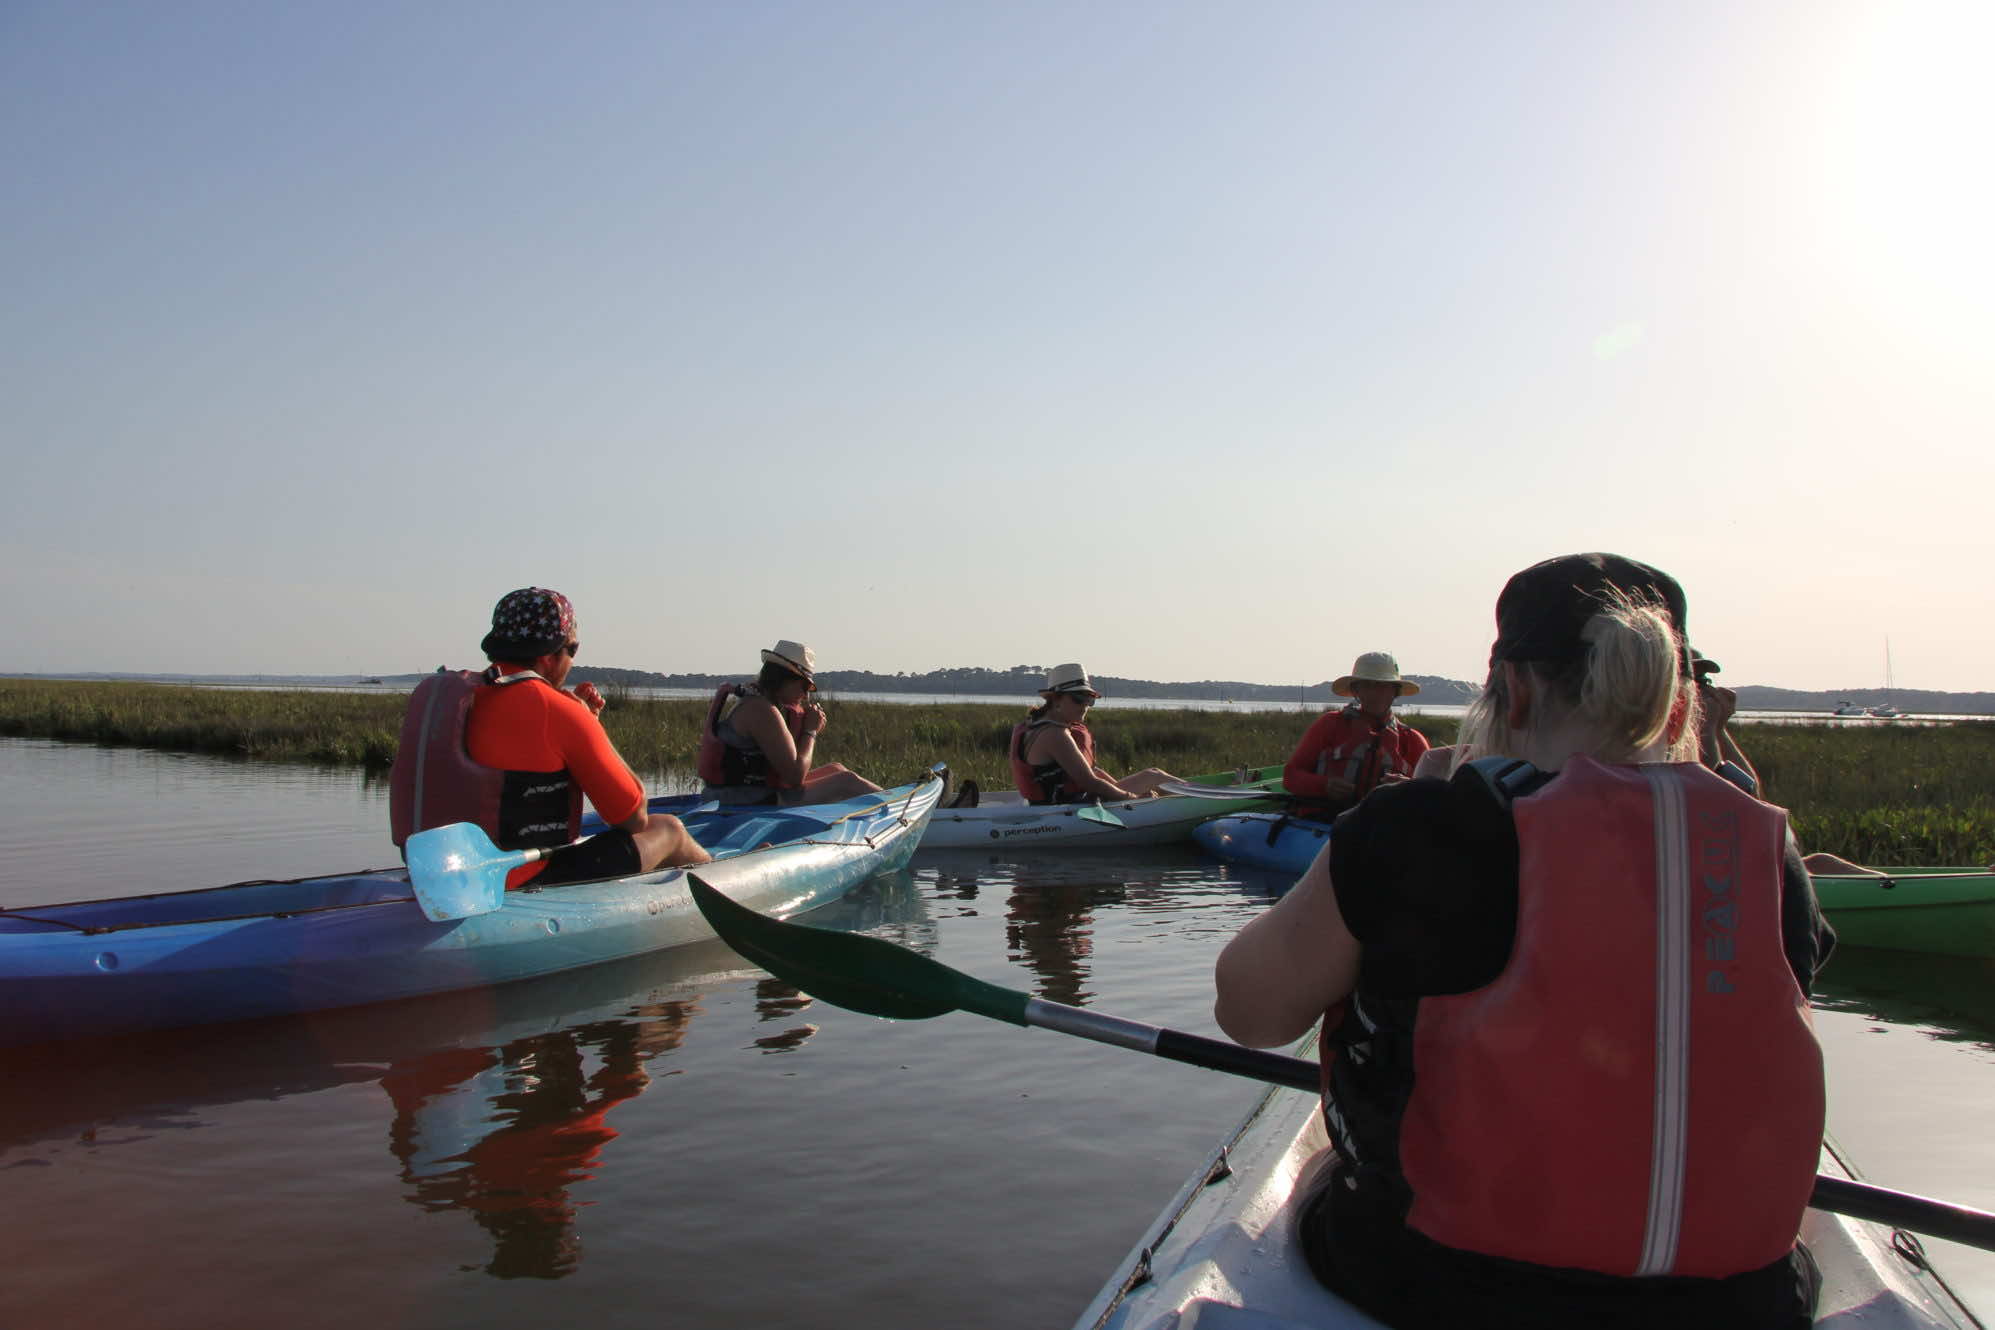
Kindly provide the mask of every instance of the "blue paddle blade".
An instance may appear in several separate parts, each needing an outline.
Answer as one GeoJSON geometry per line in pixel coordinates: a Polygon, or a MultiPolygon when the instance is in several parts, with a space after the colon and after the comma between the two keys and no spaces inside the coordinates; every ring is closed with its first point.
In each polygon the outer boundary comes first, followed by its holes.
{"type": "Polygon", "coordinates": [[[539,856],[527,851],[501,851],[475,823],[456,823],[415,833],[405,843],[405,855],[415,898],[427,918],[441,923],[491,912],[503,904],[507,872],[539,856]]]}
{"type": "Polygon", "coordinates": [[[1099,823],[1111,827],[1126,827],[1125,821],[1112,811],[1097,803],[1081,804],[1075,815],[1081,820],[1099,823]]]}

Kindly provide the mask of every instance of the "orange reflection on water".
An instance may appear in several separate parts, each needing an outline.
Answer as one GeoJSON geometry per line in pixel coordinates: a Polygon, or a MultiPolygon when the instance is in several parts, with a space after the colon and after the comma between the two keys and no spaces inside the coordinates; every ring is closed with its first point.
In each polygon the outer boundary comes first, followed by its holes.
{"type": "Polygon", "coordinates": [[[666,1002],[639,1007],[630,1019],[598,1022],[520,1039],[495,1048],[444,1049],[392,1064],[381,1082],[396,1110],[389,1138],[411,1201],[427,1211],[464,1210],[491,1235],[495,1247],[485,1272],[500,1277],[560,1278],[572,1272],[582,1256],[570,1186],[593,1177],[617,1131],[606,1122],[611,1108],[640,1094],[652,1079],[644,1063],[681,1043],[697,1002],[666,1002]]]}

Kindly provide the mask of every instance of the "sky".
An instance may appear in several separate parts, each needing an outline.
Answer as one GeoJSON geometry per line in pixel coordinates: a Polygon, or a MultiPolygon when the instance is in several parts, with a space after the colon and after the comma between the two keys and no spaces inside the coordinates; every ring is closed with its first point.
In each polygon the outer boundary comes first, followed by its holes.
{"type": "Polygon", "coordinates": [[[584,664],[747,674],[778,637],[810,643],[821,668],[899,671],[1080,661],[1098,675],[1316,683],[1383,648],[1409,672],[1480,680],[1503,580],[1544,556],[1605,548],[1669,569],[1688,590],[1691,637],[1733,683],[1838,690],[1884,684],[1911,689],[1994,690],[1995,176],[1987,170],[1995,7],[1982,0],[1672,0],[1668,3],[790,3],[0,2],[0,672],[390,674],[474,663],[494,600],[518,585],[554,586],[577,603],[584,664]]]}

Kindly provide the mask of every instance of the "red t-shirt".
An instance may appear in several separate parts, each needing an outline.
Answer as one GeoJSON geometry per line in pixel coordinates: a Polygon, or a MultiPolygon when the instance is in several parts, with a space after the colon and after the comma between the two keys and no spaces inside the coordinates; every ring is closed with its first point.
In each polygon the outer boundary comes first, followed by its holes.
{"type": "Polygon", "coordinates": [[[1321,716],[1312,724],[1284,767],[1283,786],[1289,793],[1331,800],[1325,781],[1333,777],[1352,781],[1356,787],[1355,798],[1363,798],[1386,774],[1411,775],[1415,764],[1430,746],[1424,735],[1390,717],[1381,728],[1353,704],[1321,716]],[[1376,750],[1371,749],[1375,733],[1378,739],[1376,750]]]}
{"type": "MultiPolygon", "coordinates": [[[[618,753],[600,723],[585,703],[535,678],[508,685],[485,685],[476,690],[466,724],[465,747],[473,761],[499,770],[549,772],[567,770],[604,821],[613,827],[645,806],[645,790],[618,753]]],[[[509,889],[529,880],[545,867],[542,860],[516,869],[507,877],[509,889]]]]}

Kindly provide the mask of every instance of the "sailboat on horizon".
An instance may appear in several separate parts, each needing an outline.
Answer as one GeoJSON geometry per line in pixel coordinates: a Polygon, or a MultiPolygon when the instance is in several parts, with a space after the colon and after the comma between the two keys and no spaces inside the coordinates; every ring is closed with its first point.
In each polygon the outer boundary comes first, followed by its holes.
{"type": "Polygon", "coordinates": [[[1885,700],[1867,710],[1869,715],[1881,718],[1895,718],[1905,714],[1889,701],[1894,684],[1889,640],[1887,635],[1885,642],[1885,700]]]}

